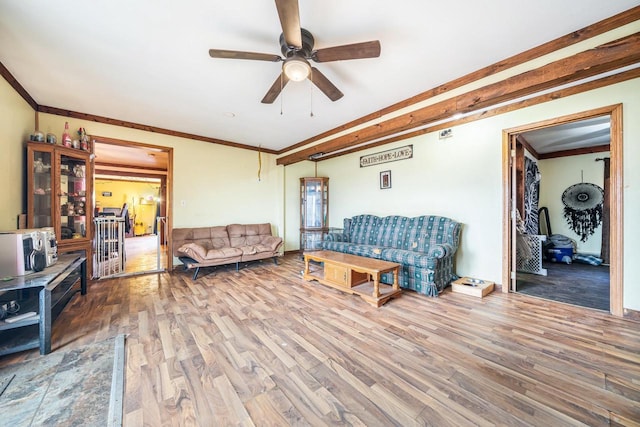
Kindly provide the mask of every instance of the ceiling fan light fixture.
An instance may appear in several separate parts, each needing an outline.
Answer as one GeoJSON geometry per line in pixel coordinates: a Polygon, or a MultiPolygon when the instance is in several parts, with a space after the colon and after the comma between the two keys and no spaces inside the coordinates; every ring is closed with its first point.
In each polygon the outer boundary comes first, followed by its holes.
{"type": "Polygon", "coordinates": [[[289,80],[297,82],[302,81],[308,78],[311,72],[311,68],[308,62],[303,58],[294,56],[285,60],[283,66],[283,71],[289,80]]]}

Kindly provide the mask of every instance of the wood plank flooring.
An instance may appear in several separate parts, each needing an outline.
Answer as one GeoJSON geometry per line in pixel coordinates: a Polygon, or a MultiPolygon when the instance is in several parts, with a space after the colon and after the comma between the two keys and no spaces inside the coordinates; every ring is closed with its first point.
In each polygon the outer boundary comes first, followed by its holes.
{"type": "MultiPolygon", "coordinates": [[[[234,267],[203,270],[194,282],[189,271],[92,281],[87,296],[76,295],[54,324],[53,349],[68,349],[123,333],[128,334],[124,411],[124,426],[331,425],[382,426],[448,425],[567,426],[640,425],[640,324],[596,311],[514,294],[493,293],[482,299],[446,291],[436,299],[408,292],[377,309],[357,297],[300,278],[303,263],[299,256],[288,255],[276,266],[270,260],[245,266],[237,273],[234,267]]],[[[0,358],[0,365],[40,356],[34,351],[0,358]]]]}
{"type": "Polygon", "coordinates": [[[158,235],[146,235],[144,236],[131,237],[125,239],[126,262],[125,267],[125,273],[138,273],[150,271],[154,271],[167,268],[167,260],[166,245],[160,246],[160,265],[158,268],[158,235]]]}
{"type": "Polygon", "coordinates": [[[543,267],[547,269],[547,276],[517,272],[517,289],[524,294],[580,306],[609,311],[610,307],[610,274],[608,266],[595,266],[574,262],[568,265],[564,263],[544,262],[543,267]]]}

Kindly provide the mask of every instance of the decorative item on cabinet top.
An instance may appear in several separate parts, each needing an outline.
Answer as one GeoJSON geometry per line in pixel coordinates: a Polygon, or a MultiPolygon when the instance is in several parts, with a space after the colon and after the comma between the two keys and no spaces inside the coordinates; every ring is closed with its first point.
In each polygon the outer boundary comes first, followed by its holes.
{"type": "Polygon", "coordinates": [[[45,140],[44,134],[41,132],[37,130],[35,131],[29,136],[29,140],[33,142],[44,142],[45,140]]]}
{"type": "Polygon", "coordinates": [[[76,139],[71,141],[70,145],[66,146],[58,142],[56,135],[52,133],[47,133],[46,137],[40,132],[35,132],[29,136],[28,143],[41,143],[48,146],[53,145],[83,152],[92,152],[92,146],[90,137],[85,133],[83,135],[79,129],[78,132],[80,139],[76,139]]]}

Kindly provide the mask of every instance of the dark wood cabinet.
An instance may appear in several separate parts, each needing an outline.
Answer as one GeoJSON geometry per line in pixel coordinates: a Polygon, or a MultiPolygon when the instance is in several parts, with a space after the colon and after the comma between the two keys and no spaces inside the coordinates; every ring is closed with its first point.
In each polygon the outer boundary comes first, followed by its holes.
{"type": "Polygon", "coordinates": [[[29,316],[22,319],[9,317],[4,320],[0,320],[0,356],[33,348],[39,348],[42,355],[51,353],[51,340],[52,324],[78,289],[83,296],[87,293],[86,272],[87,259],[76,254],[61,255],[56,263],[42,271],[25,276],[18,276],[0,283],[0,291],[5,299],[13,299],[20,304],[20,316],[29,316]]]}

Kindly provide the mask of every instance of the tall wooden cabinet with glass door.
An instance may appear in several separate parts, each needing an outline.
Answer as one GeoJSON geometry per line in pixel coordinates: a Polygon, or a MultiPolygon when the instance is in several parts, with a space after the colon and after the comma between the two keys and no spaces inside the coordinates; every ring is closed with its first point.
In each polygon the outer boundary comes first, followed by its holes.
{"type": "Polygon", "coordinates": [[[324,234],[328,232],[329,211],[328,186],[329,178],[325,177],[316,177],[314,178],[300,178],[300,196],[301,204],[300,217],[301,221],[300,230],[300,251],[304,251],[321,249],[321,243],[324,234]]]}
{"type": "Polygon", "coordinates": [[[54,227],[58,245],[58,253],[82,251],[87,258],[87,273],[90,278],[92,274],[91,250],[92,246],[92,220],[93,209],[90,153],[87,151],[37,142],[27,142],[27,223],[29,228],[54,227]]]}

